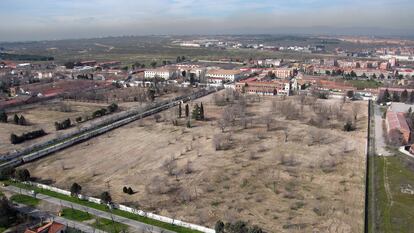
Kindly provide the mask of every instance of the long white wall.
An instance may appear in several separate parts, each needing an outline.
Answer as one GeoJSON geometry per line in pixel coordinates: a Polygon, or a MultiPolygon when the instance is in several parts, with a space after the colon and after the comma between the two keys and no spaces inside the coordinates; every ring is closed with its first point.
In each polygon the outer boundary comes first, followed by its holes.
{"type": "MultiPolygon", "coordinates": [[[[209,233],[215,233],[215,230],[213,229],[198,225],[185,222],[167,217],[136,209],[123,205],[118,204],[114,204],[113,207],[120,210],[152,219],[171,224],[178,226],[184,227],[202,232],[209,233]]],[[[24,182],[24,183],[43,189],[48,190],[65,195],[69,196],[71,195],[70,191],[65,190],[50,186],[34,182],[24,182]]],[[[85,196],[80,194],[78,198],[91,202],[101,204],[103,203],[101,199],[92,197],[85,196]]]]}

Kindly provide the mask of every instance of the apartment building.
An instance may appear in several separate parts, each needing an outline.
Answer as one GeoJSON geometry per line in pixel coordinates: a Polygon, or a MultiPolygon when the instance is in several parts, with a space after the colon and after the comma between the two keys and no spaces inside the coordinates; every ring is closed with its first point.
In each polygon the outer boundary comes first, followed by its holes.
{"type": "Polygon", "coordinates": [[[208,70],[206,73],[206,75],[208,82],[215,83],[222,82],[220,83],[227,82],[231,82],[236,81],[243,77],[243,72],[239,70],[234,70],[216,69],[211,69],[213,70],[208,70]]]}
{"type": "Polygon", "coordinates": [[[168,69],[161,68],[157,69],[153,69],[145,70],[144,73],[144,78],[152,78],[157,77],[162,78],[166,80],[167,80],[174,77],[175,71],[171,69],[168,69]]]}

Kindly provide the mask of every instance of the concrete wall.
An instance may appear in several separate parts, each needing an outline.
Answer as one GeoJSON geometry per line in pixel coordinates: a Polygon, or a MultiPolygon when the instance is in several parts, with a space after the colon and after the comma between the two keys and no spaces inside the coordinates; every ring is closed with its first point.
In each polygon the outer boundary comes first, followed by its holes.
{"type": "MultiPolygon", "coordinates": [[[[167,217],[136,209],[124,205],[120,205],[115,203],[113,206],[114,208],[145,217],[167,223],[196,230],[207,233],[215,233],[215,230],[202,226],[185,222],[167,217]]],[[[65,190],[50,186],[38,183],[32,182],[23,182],[25,183],[39,188],[56,192],[65,195],[69,196],[71,195],[70,191],[65,190]]],[[[91,202],[95,203],[102,204],[101,199],[92,197],[85,196],[80,194],[78,198],[91,202]]]]}

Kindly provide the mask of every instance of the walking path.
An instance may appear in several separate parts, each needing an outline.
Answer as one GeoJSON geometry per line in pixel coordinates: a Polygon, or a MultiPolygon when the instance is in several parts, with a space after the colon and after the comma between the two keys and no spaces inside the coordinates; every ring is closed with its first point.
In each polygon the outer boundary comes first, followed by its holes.
{"type": "Polygon", "coordinates": [[[35,218],[40,219],[46,220],[47,219],[55,221],[65,225],[71,228],[73,228],[81,231],[87,233],[105,233],[107,232],[97,229],[96,229],[86,224],[66,219],[65,218],[50,214],[51,213],[44,212],[37,209],[20,204],[14,207],[17,211],[26,214],[35,218]]]}
{"type": "MultiPolygon", "coordinates": [[[[111,213],[99,210],[67,201],[56,198],[42,194],[38,193],[36,196],[37,199],[41,200],[57,205],[75,209],[86,212],[93,215],[103,218],[116,221],[117,222],[122,223],[129,226],[134,228],[141,232],[158,233],[175,233],[172,231],[167,230],[154,226],[150,225],[137,221],[116,215],[111,214],[111,213]]],[[[27,195],[32,196],[29,190],[21,189],[17,187],[13,186],[2,187],[3,189],[16,193],[21,193],[27,195]]]]}

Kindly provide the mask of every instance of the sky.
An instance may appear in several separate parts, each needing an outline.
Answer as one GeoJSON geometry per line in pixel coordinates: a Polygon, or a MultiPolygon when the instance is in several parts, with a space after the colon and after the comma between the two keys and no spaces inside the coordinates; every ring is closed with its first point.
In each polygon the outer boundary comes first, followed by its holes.
{"type": "Polygon", "coordinates": [[[366,35],[414,35],[414,0],[37,0],[0,0],[0,41],[21,41],[100,37],[105,36],[140,35],[187,35],[202,34],[206,35],[223,34],[341,34],[366,35]]]}

